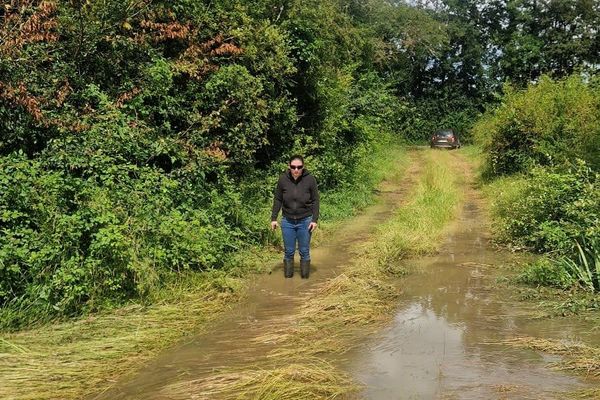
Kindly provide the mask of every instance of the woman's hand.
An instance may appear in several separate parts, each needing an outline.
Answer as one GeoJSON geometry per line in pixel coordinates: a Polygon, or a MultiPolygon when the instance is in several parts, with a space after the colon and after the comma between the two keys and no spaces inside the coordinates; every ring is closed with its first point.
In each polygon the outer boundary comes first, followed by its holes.
{"type": "Polygon", "coordinates": [[[271,224],[271,228],[272,230],[276,230],[278,226],[278,225],[277,221],[272,221],[271,224]]]}
{"type": "Polygon", "coordinates": [[[311,222],[309,225],[309,232],[313,232],[317,227],[317,223],[315,222],[311,222]]]}

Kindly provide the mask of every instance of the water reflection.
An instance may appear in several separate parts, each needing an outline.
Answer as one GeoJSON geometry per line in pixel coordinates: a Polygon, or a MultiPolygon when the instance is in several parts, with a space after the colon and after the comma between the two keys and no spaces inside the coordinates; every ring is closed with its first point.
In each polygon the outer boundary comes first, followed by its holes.
{"type": "Polygon", "coordinates": [[[572,321],[532,321],[530,311],[524,305],[508,301],[494,287],[490,272],[494,265],[504,262],[512,255],[493,252],[487,244],[485,230],[480,225],[476,203],[468,203],[465,208],[459,229],[446,241],[439,256],[409,262],[421,273],[414,274],[401,282],[404,295],[392,324],[366,347],[350,354],[347,367],[366,387],[364,397],[371,399],[543,399],[555,398],[556,393],[600,383],[583,380],[575,376],[550,370],[547,364],[557,360],[532,351],[510,348],[498,343],[504,339],[519,336],[538,336],[561,339],[574,337],[592,340],[585,328],[572,321]]]}

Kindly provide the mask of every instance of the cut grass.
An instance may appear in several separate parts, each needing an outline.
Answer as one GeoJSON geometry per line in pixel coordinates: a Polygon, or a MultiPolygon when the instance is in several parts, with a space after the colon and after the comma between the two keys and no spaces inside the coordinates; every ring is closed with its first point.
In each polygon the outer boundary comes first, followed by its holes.
{"type": "Polygon", "coordinates": [[[299,364],[291,363],[268,369],[258,367],[252,371],[236,372],[222,372],[205,379],[176,384],[166,387],[162,392],[168,396],[174,393],[190,393],[190,388],[203,387],[202,393],[195,392],[194,399],[241,399],[248,398],[268,400],[293,399],[300,400],[327,399],[334,399],[347,392],[358,388],[349,377],[340,375],[333,365],[320,359],[311,359],[308,363],[304,362],[299,364]]]}
{"type": "Polygon", "coordinates": [[[564,342],[539,338],[525,337],[521,337],[503,341],[503,343],[514,347],[518,347],[527,348],[547,353],[563,356],[564,360],[556,365],[556,367],[565,370],[570,370],[586,374],[587,375],[600,376],[600,349],[577,343],[564,342]]]}
{"type": "Polygon", "coordinates": [[[303,299],[301,311],[282,326],[265,333],[265,338],[278,344],[276,349],[258,363],[211,376],[210,381],[200,380],[184,381],[170,386],[164,394],[168,397],[182,398],[193,393],[200,398],[208,398],[212,395],[224,399],[281,399],[346,397],[360,389],[360,385],[350,382],[347,374],[323,360],[346,352],[361,341],[365,335],[378,329],[392,318],[397,299],[401,292],[397,278],[406,272],[398,261],[409,256],[426,254],[434,251],[430,243],[438,243],[449,223],[455,219],[460,201],[459,180],[453,172],[453,156],[446,152],[425,152],[414,165],[424,164],[406,201],[389,221],[381,225],[369,241],[361,247],[355,261],[344,269],[343,273],[320,284],[303,299]],[[323,385],[323,379],[295,379],[294,371],[308,371],[316,376],[326,376],[327,385],[323,385]],[[214,382],[218,382],[218,393],[214,392],[214,382]],[[300,393],[308,394],[307,397],[298,397],[300,393]]]}
{"type": "MultiPolygon", "coordinates": [[[[117,379],[132,374],[160,351],[187,335],[201,333],[208,323],[236,304],[243,297],[247,281],[248,271],[267,271],[281,255],[269,249],[254,249],[235,254],[234,267],[226,271],[210,271],[179,276],[154,293],[142,304],[134,304],[77,320],[51,324],[17,332],[3,332],[0,337],[0,399],[78,399],[112,386],[117,379]]],[[[337,194],[338,199],[331,199],[342,212],[330,212],[330,218],[348,217],[374,200],[373,186],[381,180],[394,175],[398,169],[392,166],[405,163],[406,151],[398,145],[389,145],[378,150],[373,158],[377,160],[369,175],[362,176],[360,185],[337,194]]],[[[335,231],[337,224],[329,222],[319,229],[321,237],[335,231]]],[[[341,386],[347,387],[344,380],[341,386]]]]}
{"type": "Polygon", "coordinates": [[[137,365],[151,358],[162,348],[185,335],[198,330],[199,326],[214,318],[220,311],[229,307],[239,298],[233,288],[243,284],[239,278],[226,277],[216,272],[188,277],[188,284],[196,283],[197,289],[188,288],[177,294],[177,301],[150,306],[132,305],[109,314],[99,315],[74,322],[48,325],[40,328],[6,335],[0,342],[0,399],[56,399],[81,398],[83,393],[88,393],[109,384],[120,376],[128,373],[137,365]]]}

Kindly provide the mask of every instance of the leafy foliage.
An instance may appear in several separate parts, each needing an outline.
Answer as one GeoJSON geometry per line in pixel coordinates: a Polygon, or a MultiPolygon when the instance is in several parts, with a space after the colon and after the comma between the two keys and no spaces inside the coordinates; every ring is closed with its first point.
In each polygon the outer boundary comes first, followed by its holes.
{"type": "MultiPolygon", "coordinates": [[[[517,87],[543,73],[562,76],[581,67],[591,72],[597,64],[598,8],[585,1],[544,3],[541,21],[536,21],[536,1],[458,1],[411,2],[315,0],[162,1],[108,0],[102,2],[29,0],[7,2],[0,12],[0,296],[0,309],[18,309],[24,312],[0,314],[0,325],[19,325],[43,316],[70,315],[145,296],[167,276],[191,269],[223,268],[228,254],[250,244],[265,244],[273,240],[263,221],[277,172],[292,153],[304,154],[323,191],[338,199],[369,181],[366,171],[372,153],[397,138],[419,142],[440,126],[456,128],[468,142],[470,125],[503,80],[514,80],[517,87]],[[572,39],[567,47],[556,42],[566,37],[572,39]]],[[[576,156],[597,172],[598,120],[598,84],[570,79],[555,84],[545,79],[524,95],[512,90],[496,117],[487,117],[474,131],[489,129],[498,141],[488,143],[492,174],[525,171],[532,165],[571,164],[576,156]]]]}
{"type": "Polygon", "coordinates": [[[566,290],[571,288],[577,284],[577,278],[572,276],[572,274],[559,263],[556,260],[548,258],[540,258],[540,259],[530,264],[518,277],[518,281],[525,284],[553,287],[566,290]]]}
{"type": "Polygon", "coordinates": [[[147,296],[170,274],[226,267],[227,255],[241,248],[274,240],[264,221],[278,169],[290,154],[302,151],[325,192],[343,193],[368,178],[361,172],[373,150],[390,141],[395,128],[400,101],[383,75],[373,67],[378,62],[369,45],[383,42],[369,26],[374,21],[359,7],[349,9],[335,0],[284,3],[236,1],[205,3],[182,0],[170,2],[107,1],[103,2],[62,2],[30,0],[7,4],[0,13],[0,255],[0,326],[17,326],[53,316],[72,315],[147,296]]]}
{"type": "Polygon", "coordinates": [[[598,155],[600,148],[600,93],[594,85],[587,84],[578,76],[573,76],[565,80],[554,81],[546,77],[523,91],[514,90],[507,86],[507,93],[499,106],[486,114],[473,128],[474,134],[486,154],[484,174],[490,177],[527,171],[536,165],[547,166],[556,166],[573,165],[574,161],[579,158],[587,162],[596,172],[600,166],[598,155]]]}
{"type": "Polygon", "coordinates": [[[571,254],[575,249],[575,242],[583,236],[588,240],[600,239],[600,191],[598,187],[599,177],[598,173],[594,173],[582,162],[578,167],[568,171],[552,170],[540,168],[533,170],[529,176],[516,180],[502,180],[495,184],[498,188],[498,195],[493,204],[494,216],[498,223],[498,237],[503,240],[512,242],[520,246],[543,252],[552,252],[562,254],[571,254]]]}
{"type": "Polygon", "coordinates": [[[561,259],[561,263],[566,270],[583,285],[585,289],[594,292],[600,292],[600,247],[597,241],[592,241],[589,243],[584,243],[583,246],[577,242],[576,242],[578,253],[577,259],[575,261],[565,257],[566,258],[561,259]]]}

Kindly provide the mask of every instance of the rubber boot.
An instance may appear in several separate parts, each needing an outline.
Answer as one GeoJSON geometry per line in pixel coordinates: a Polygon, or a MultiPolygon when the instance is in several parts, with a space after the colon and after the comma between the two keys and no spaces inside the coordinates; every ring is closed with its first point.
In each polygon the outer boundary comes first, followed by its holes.
{"type": "Polygon", "coordinates": [[[293,259],[284,259],[284,274],[285,278],[292,278],[293,276],[294,270],[293,259]]]}
{"type": "Polygon", "coordinates": [[[300,261],[301,277],[303,279],[307,279],[309,278],[310,266],[310,260],[302,260],[300,261]]]}

